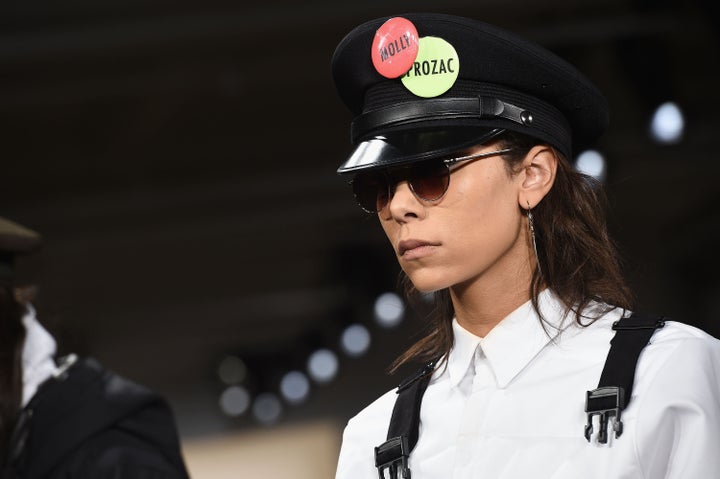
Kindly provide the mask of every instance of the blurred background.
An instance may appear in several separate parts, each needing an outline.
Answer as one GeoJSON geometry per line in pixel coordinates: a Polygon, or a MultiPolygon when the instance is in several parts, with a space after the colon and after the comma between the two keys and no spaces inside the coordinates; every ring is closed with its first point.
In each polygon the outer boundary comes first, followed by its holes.
{"type": "Polygon", "coordinates": [[[353,26],[375,17],[424,10],[467,15],[511,29],[538,42],[574,63],[606,93],[611,106],[611,128],[592,151],[576,159],[579,167],[604,179],[613,209],[609,220],[642,309],[663,313],[719,335],[720,165],[715,151],[720,123],[720,8],[715,0],[544,0],[301,2],[270,0],[263,2],[74,0],[0,5],[0,137],[2,141],[0,214],[43,233],[45,248],[19,262],[20,279],[39,286],[37,307],[41,321],[59,339],[61,351],[93,355],[115,370],[166,395],[175,411],[189,468],[195,478],[249,477],[254,472],[269,478],[332,477],[345,421],[402,378],[385,374],[388,364],[422,331],[422,322],[397,296],[397,266],[378,226],[355,206],[348,186],[334,171],[349,151],[349,114],[336,96],[330,75],[330,59],[336,44],[353,26]]]}

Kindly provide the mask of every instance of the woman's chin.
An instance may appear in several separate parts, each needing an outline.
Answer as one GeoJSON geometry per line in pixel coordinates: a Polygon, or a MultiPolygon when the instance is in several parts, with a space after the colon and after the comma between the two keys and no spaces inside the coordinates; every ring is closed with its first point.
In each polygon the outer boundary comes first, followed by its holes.
{"type": "Polygon", "coordinates": [[[451,287],[452,283],[437,277],[429,277],[429,275],[408,275],[416,290],[424,294],[428,294],[451,287]]]}

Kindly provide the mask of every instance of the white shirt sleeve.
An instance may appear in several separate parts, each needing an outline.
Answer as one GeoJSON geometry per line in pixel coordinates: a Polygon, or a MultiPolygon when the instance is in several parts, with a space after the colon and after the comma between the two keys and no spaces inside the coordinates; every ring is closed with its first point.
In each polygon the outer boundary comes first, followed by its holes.
{"type": "Polygon", "coordinates": [[[374,448],[385,442],[390,421],[390,417],[397,395],[393,389],[382,396],[349,421],[344,431],[342,445],[339,456],[335,479],[378,479],[378,473],[375,465],[374,448]]]}
{"type": "Polygon", "coordinates": [[[720,472],[720,341],[710,337],[700,336],[686,339],[668,356],[639,401],[636,441],[638,458],[643,477],[649,479],[704,479],[718,476],[720,472]]]}

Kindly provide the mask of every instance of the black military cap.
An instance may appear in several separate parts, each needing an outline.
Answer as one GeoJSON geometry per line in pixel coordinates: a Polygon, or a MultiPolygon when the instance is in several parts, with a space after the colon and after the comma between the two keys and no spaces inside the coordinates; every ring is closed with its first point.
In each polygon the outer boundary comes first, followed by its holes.
{"type": "Polygon", "coordinates": [[[7,219],[0,217],[0,280],[8,280],[14,278],[14,263],[16,256],[30,253],[38,249],[42,242],[42,237],[36,232],[7,219]]]}
{"type": "Polygon", "coordinates": [[[573,144],[591,144],[608,125],[608,109],[606,99],[594,85],[574,67],[548,50],[506,30],[469,18],[433,13],[409,13],[370,21],[353,29],[337,46],[332,59],[332,74],[339,96],[352,113],[351,141],[357,147],[337,172],[343,174],[371,168],[380,168],[444,156],[486,141],[507,130],[523,133],[552,145],[567,157],[571,157],[573,144]]]}

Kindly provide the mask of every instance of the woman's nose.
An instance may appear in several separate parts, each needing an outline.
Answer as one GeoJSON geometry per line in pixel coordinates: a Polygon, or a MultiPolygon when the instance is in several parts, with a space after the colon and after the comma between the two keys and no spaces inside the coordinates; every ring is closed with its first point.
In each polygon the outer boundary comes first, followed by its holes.
{"type": "Polygon", "coordinates": [[[397,220],[402,220],[411,217],[419,217],[422,211],[423,206],[413,192],[408,182],[404,180],[394,185],[390,190],[389,194],[388,209],[391,215],[397,220]]]}

